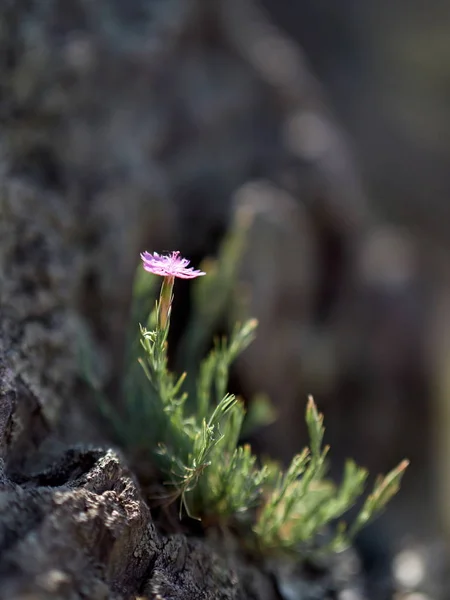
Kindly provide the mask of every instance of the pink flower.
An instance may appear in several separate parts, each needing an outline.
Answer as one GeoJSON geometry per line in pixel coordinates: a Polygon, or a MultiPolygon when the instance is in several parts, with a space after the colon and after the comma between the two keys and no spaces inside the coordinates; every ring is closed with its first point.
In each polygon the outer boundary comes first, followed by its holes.
{"type": "Polygon", "coordinates": [[[175,251],[170,254],[165,256],[154,253],[145,252],[141,253],[141,258],[143,262],[143,266],[145,270],[159,276],[174,278],[190,279],[205,275],[205,273],[199,270],[195,270],[191,267],[188,268],[190,261],[181,257],[179,251],[175,251]]]}

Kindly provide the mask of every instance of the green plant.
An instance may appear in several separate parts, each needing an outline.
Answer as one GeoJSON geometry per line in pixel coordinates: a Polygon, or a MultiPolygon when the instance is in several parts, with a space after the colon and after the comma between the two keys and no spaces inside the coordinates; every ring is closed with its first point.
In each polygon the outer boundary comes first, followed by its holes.
{"type": "MultiPolygon", "coordinates": [[[[245,413],[243,402],[227,392],[230,365],[253,340],[257,324],[253,319],[235,327],[228,341],[224,338],[216,341],[213,348],[200,363],[189,403],[184,387],[187,373],[177,376],[168,369],[167,340],[169,329],[175,277],[187,275],[191,278],[205,274],[201,272],[183,271],[187,264],[179,265],[180,258],[176,253],[167,257],[148,254],[143,258],[146,269],[164,277],[160,295],[146,326],[140,328],[140,341],[143,352],[139,362],[145,375],[145,384],[132,369],[131,378],[135,387],[128,388],[136,397],[144,398],[142,412],[133,411],[146,426],[146,445],[173,492],[172,497],[180,496],[180,511],[184,507],[188,515],[209,522],[217,522],[240,528],[245,542],[260,552],[297,552],[314,545],[318,535],[330,524],[343,516],[362,494],[368,473],[351,461],[347,462],[342,483],[338,487],[326,479],[328,447],[323,447],[323,416],[319,414],[312,398],[307,402],[306,417],[311,446],[294,458],[284,474],[277,464],[267,462],[261,465],[249,446],[239,446],[239,440],[245,413]],[[140,392],[136,395],[138,379],[140,392]]],[[[361,527],[377,516],[397,490],[407,464],[404,460],[398,467],[379,480],[350,528],[340,522],[329,547],[335,549],[345,546],[361,527]]]]}
{"type": "Polygon", "coordinates": [[[228,339],[217,339],[208,353],[208,340],[224,313],[234,302],[233,291],[237,268],[245,241],[246,222],[238,219],[223,246],[216,263],[210,266],[211,273],[195,282],[193,314],[178,355],[177,364],[188,365],[189,374],[176,375],[168,369],[168,338],[175,277],[194,279],[206,273],[188,268],[188,262],[176,253],[166,256],[143,253],[144,268],[155,275],[139,271],[134,288],[134,300],[124,383],[125,414],[118,416],[104,399],[100,399],[100,405],[113,426],[117,438],[124,447],[143,451],[164,476],[169,498],[179,498],[181,510],[206,524],[213,523],[238,529],[242,542],[257,553],[303,553],[320,546],[322,550],[336,550],[346,546],[359,530],[378,515],[397,491],[408,462],[403,461],[387,475],[378,479],[350,527],[339,520],[363,494],[369,473],[350,460],[346,463],[342,484],[336,485],[327,479],[327,456],[329,448],[323,445],[324,430],[323,419],[311,397],[307,402],[306,419],[310,442],[309,447],[295,457],[285,472],[273,461],[260,462],[248,445],[239,445],[242,428],[273,420],[273,412],[264,400],[252,404],[256,407],[246,420],[243,402],[227,392],[230,366],[254,339],[257,323],[252,319],[236,325],[228,339]],[[325,541],[321,536],[336,524],[333,535],[325,541]],[[154,275],[164,277],[158,298],[157,279],[154,275]],[[154,301],[154,310],[147,311],[150,299],[154,301]]]}

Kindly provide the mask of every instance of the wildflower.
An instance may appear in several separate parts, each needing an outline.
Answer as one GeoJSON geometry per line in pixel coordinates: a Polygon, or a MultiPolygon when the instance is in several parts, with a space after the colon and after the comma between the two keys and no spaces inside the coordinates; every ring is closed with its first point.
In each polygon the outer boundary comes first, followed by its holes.
{"type": "Polygon", "coordinates": [[[158,324],[160,329],[164,331],[168,327],[173,297],[172,292],[175,278],[190,279],[205,275],[205,273],[188,266],[190,261],[181,257],[179,251],[175,251],[165,257],[156,253],[142,252],[141,257],[144,269],[149,272],[164,277],[164,280],[161,289],[158,310],[158,324]]]}
{"type": "Polygon", "coordinates": [[[190,261],[181,257],[179,251],[173,251],[170,255],[164,256],[160,255],[156,252],[152,254],[148,252],[141,253],[141,257],[144,269],[154,274],[166,277],[189,279],[195,278],[199,276],[205,275],[205,273],[188,266],[190,261]]]}

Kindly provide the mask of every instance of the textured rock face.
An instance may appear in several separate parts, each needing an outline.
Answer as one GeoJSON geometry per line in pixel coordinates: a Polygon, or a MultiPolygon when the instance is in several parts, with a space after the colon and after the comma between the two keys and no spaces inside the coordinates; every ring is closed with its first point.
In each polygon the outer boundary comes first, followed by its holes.
{"type": "Polygon", "coordinates": [[[94,598],[127,597],[136,591],[159,548],[158,536],[152,527],[148,508],[142,500],[131,476],[121,465],[118,457],[111,452],[76,450],[67,452],[51,468],[18,483],[9,482],[1,493],[2,514],[1,523],[1,565],[2,575],[1,598],[25,597],[29,594],[36,594],[40,597],[90,597],[94,598]]]}
{"type": "Polygon", "coordinates": [[[172,598],[236,599],[245,597],[237,576],[227,564],[201,543],[187,540],[182,536],[163,538],[155,530],[149,511],[130,473],[124,466],[121,458],[111,451],[73,449],[68,451],[46,471],[21,478],[20,483],[4,479],[0,493],[0,599],[24,598],[133,598],[139,596],[168,600],[172,598]]]}

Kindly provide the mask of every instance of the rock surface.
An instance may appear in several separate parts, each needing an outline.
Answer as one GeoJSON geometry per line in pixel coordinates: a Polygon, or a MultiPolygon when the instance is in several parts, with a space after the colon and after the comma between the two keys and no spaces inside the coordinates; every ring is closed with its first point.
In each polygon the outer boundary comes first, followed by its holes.
{"type": "Polygon", "coordinates": [[[43,472],[20,478],[20,483],[4,479],[0,496],[0,599],[27,598],[128,598],[140,596],[168,600],[172,598],[244,598],[237,578],[224,562],[194,541],[189,542],[182,535],[164,539],[157,533],[148,509],[131,474],[123,465],[123,461],[112,451],[73,449],[65,452],[59,461],[43,472]]]}

